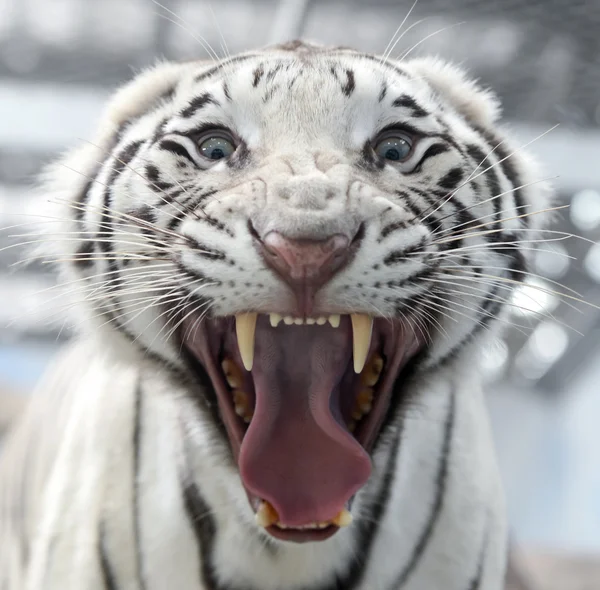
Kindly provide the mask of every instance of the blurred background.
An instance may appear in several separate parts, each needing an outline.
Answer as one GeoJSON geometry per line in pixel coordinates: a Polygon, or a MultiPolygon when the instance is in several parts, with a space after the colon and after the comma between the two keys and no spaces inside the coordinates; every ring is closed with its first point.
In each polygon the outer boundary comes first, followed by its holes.
{"type": "MultiPolygon", "coordinates": [[[[473,75],[496,90],[503,102],[506,122],[523,144],[537,138],[529,148],[538,155],[557,187],[560,202],[571,207],[561,212],[554,229],[585,237],[551,242],[536,256],[536,278],[517,292],[514,303],[523,307],[512,319],[526,329],[511,329],[486,356],[486,372],[490,385],[489,401],[506,485],[515,540],[531,554],[539,550],[581,556],[576,569],[594,566],[588,558],[600,553],[600,310],[600,230],[600,0],[419,0],[403,27],[404,33],[392,52],[392,56],[436,54],[466,66],[473,75]],[[574,299],[558,300],[554,281],[565,285],[574,299]],[[577,297],[593,305],[578,304],[577,297]]],[[[411,8],[413,0],[280,0],[220,0],[212,4],[201,0],[99,0],[0,0],[0,229],[31,221],[39,208],[29,191],[41,166],[83,138],[89,138],[106,99],[115,87],[158,58],[181,59],[207,58],[203,38],[222,56],[225,41],[229,53],[299,37],[382,53],[411,8]]],[[[27,255],[18,248],[0,250],[0,430],[8,425],[57,350],[71,335],[63,324],[62,301],[45,291],[55,280],[46,265],[14,266],[27,255]]],[[[0,249],[15,241],[10,235],[27,232],[26,227],[0,231],[0,249]]],[[[560,585],[570,590],[600,588],[599,572],[590,586],[560,585]]],[[[538,569],[550,573],[552,564],[537,556],[538,569]]],[[[548,583],[558,584],[561,575],[553,572],[548,583]]]]}

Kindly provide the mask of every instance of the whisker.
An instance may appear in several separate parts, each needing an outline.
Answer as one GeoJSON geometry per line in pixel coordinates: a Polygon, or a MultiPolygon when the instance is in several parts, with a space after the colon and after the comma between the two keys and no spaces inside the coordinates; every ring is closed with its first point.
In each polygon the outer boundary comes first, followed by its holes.
{"type": "Polygon", "coordinates": [[[426,217],[423,218],[419,221],[423,222],[443,206],[465,186],[470,182],[478,178],[489,171],[498,166],[504,161],[513,156],[536,141],[537,141],[558,127],[560,125],[556,124],[534,138],[525,144],[517,148],[496,162],[473,177],[469,177],[469,179],[460,184],[456,189],[449,194],[447,198],[440,203],[437,207],[428,213],[426,217]]]}
{"type": "MultiPolygon", "coordinates": [[[[457,216],[460,213],[468,211],[471,209],[495,200],[515,191],[532,186],[536,184],[547,182],[556,178],[556,176],[526,183],[520,185],[481,201],[476,202],[472,205],[459,209],[454,212],[435,220],[439,223],[451,217],[457,216]]],[[[548,211],[557,210],[570,207],[568,204],[553,208],[535,211],[530,213],[531,214],[548,211]]],[[[527,204],[521,206],[503,210],[498,212],[498,214],[531,206],[527,204]]],[[[443,233],[454,228],[449,228],[439,233],[443,233]]],[[[496,215],[496,212],[486,216],[487,217],[496,215]]],[[[466,225],[471,222],[471,220],[462,224],[460,225],[466,225]]],[[[482,218],[477,218],[472,221],[476,221],[482,218]]]]}

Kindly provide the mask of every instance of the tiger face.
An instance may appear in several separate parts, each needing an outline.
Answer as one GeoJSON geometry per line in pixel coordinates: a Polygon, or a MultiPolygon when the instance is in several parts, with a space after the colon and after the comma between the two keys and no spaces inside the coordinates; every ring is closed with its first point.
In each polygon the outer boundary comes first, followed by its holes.
{"type": "Polygon", "coordinates": [[[415,381],[461,362],[476,372],[476,348],[505,309],[515,285],[522,280],[527,261],[518,241],[534,239],[541,225],[548,192],[531,161],[497,134],[498,105],[494,97],[466,79],[460,71],[430,59],[398,63],[349,50],[295,44],[237,56],[217,64],[165,64],[141,76],[118,94],[109,109],[98,141],[75,152],[68,164],[86,177],[75,175],[52,190],[68,196],[66,230],[86,236],[80,243],[62,242],[63,271],[79,284],[96,327],[100,323],[184,377],[191,397],[202,400],[199,420],[214,427],[219,448],[228,452],[230,485],[242,485],[257,523],[273,538],[300,542],[326,539],[351,522],[351,503],[372,476],[373,458],[387,430],[397,425],[406,407],[419,401],[411,395],[415,381]]]}

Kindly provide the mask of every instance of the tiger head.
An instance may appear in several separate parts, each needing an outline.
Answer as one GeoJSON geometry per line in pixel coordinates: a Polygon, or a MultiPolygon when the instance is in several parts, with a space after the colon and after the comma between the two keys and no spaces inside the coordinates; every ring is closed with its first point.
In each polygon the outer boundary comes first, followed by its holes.
{"type": "Polygon", "coordinates": [[[215,63],[162,64],[142,74],[117,93],[108,108],[96,140],[77,149],[62,166],[51,172],[47,188],[64,209],[54,242],[63,273],[78,284],[91,319],[84,329],[110,342],[115,334],[182,377],[191,397],[201,401],[193,420],[210,428],[228,459],[219,466],[228,485],[250,499],[245,509],[274,538],[297,541],[326,539],[349,522],[351,502],[370,479],[378,448],[386,448],[386,433],[398,428],[404,410],[415,402],[414,383],[461,363],[476,372],[476,355],[482,339],[503,315],[512,292],[525,275],[528,251],[519,242],[535,240],[544,221],[549,191],[530,159],[499,135],[497,99],[452,67],[432,58],[399,62],[349,50],[296,43],[243,54],[215,63]]]}

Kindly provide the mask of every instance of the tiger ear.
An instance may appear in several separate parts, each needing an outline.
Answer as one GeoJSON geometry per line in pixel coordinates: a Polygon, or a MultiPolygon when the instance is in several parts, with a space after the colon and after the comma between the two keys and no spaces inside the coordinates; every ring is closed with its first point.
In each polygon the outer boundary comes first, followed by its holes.
{"type": "Polygon", "coordinates": [[[464,71],[457,67],[437,58],[417,58],[406,63],[402,66],[416,77],[425,80],[436,94],[438,99],[444,102],[470,122],[483,127],[490,127],[501,117],[501,103],[493,92],[480,86],[476,80],[468,78],[464,71]]]}

